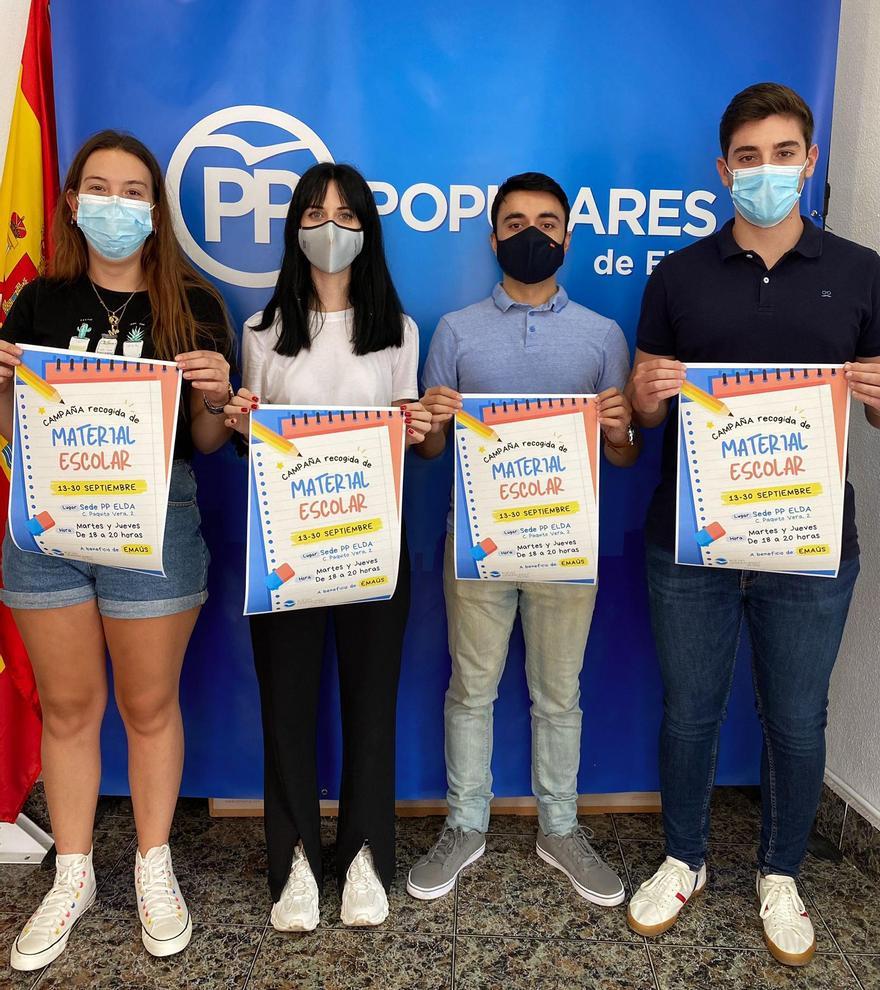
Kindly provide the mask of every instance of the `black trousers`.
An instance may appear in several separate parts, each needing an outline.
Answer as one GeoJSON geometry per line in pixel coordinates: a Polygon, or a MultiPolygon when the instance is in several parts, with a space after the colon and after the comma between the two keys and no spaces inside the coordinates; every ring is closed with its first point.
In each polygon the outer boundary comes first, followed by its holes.
{"type": "Polygon", "coordinates": [[[278,901],[287,879],[296,845],[300,839],[319,888],[323,881],[320,836],[320,817],[316,752],[319,687],[327,621],[334,623],[339,672],[343,753],[336,858],[340,886],[351,862],[367,841],[384,888],[389,889],[395,870],[395,754],[396,708],[403,639],[410,603],[410,566],[404,533],[397,589],[390,600],[251,616],[250,623],[255,663],[261,697],[265,769],[265,826],[270,890],[273,901],[278,901]]]}

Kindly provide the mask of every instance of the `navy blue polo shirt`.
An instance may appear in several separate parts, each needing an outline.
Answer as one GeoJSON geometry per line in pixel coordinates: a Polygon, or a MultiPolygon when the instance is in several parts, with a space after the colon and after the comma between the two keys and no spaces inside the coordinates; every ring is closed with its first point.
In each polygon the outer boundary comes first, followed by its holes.
{"type": "MultiPolygon", "coordinates": [[[[798,243],[769,271],[758,253],[742,249],[734,239],[731,220],[715,233],[665,258],[654,270],[645,287],[636,344],[644,352],[688,362],[731,364],[841,363],[880,355],[880,257],[876,252],[818,228],[804,217],[804,230],[798,243]]],[[[650,505],[646,526],[647,539],[671,551],[674,547],[677,458],[677,402],[673,402],[665,430],[660,481],[650,505]]],[[[852,487],[847,480],[843,518],[842,558],[851,558],[859,554],[852,487]]]]}

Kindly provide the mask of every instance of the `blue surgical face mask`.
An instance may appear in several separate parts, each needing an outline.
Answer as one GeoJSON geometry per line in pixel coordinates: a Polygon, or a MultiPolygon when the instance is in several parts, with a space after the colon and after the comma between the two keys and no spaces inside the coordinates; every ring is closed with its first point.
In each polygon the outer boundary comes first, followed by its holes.
{"type": "Polygon", "coordinates": [[[799,187],[801,175],[807,164],[806,160],[801,166],[781,166],[769,164],[754,167],[728,171],[733,177],[731,196],[736,210],[749,222],[761,228],[769,228],[778,224],[788,216],[801,194],[799,187]]]}
{"type": "Polygon", "coordinates": [[[79,194],[76,222],[90,245],[97,253],[110,260],[122,260],[129,257],[139,249],[153,230],[151,215],[153,207],[148,203],[117,196],[79,194]]]}

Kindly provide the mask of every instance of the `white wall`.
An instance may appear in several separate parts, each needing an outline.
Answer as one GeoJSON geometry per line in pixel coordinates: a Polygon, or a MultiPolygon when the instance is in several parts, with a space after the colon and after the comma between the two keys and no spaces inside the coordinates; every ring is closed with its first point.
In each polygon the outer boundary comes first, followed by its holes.
{"type": "MultiPolygon", "coordinates": [[[[828,784],[880,827],[880,432],[867,426],[860,405],[854,405],[850,446],[850,477],[855,487],[862,567],[839,660],[833,677],[828,732],[828,784]]],[[[880,28],[880,5],[874,0],[843,0],[834,104],[830,166],[831,198],[827,224],[833,232],[878,250],[880,246],[880,28]]]]}

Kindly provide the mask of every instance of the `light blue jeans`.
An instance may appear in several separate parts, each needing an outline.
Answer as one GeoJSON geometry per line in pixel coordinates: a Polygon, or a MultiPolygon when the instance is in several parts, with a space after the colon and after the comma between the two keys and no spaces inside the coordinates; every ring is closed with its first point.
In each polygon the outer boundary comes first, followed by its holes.
{"type": "Polygon", "coordinates": [[[597,591],[596,586],[455,580],[452,537],[448,535],[444,563],[444,584],[453,672],[445,701],[445,752],[448,787],[448,826],[486,832],[489,823],[492,789],[493,707],[508,651],[509,640],[518,607],[521,614],[526,650],[526,672],[531,702],[532,748],[532,789],[538,803],[539,824],[545,834],[565,834],[577,825],[577,782],[581,741],[580,676],[597,591]]]}

